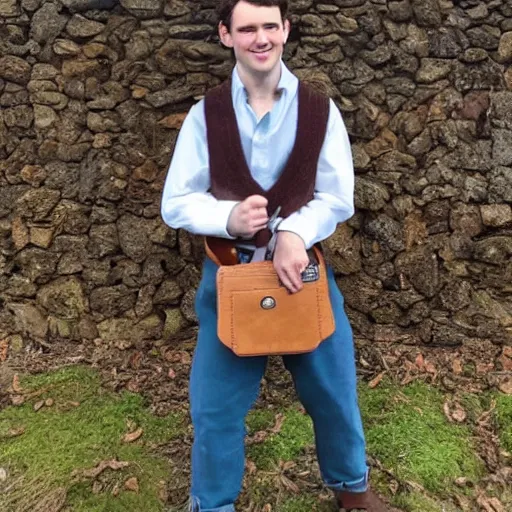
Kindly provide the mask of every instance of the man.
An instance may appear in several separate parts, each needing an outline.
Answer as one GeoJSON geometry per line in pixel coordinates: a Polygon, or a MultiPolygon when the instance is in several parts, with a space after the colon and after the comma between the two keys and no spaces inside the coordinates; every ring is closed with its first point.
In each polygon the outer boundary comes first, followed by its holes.
{"type": "MultiPolygon", "coordinates": [[[[287,13],[287,0],[221,0],[219,34],[223,45],[233,49],[236,61],[231,80],[207,94],[204,100],[193,106],[181,129],[163,192],[162,217],[168,225],[202,235],[233,240],[233,245],[246,248],[248,240],[268,240],[268,227],[276,232],[273,260],[277,274],[290,293],[300,293],[302,286],[301,273],[309,262],[307,249],[330,236],[338,224],[353,216],[353,169],[349,140],[340,113],[332,101],[308,92],[280,60],[290,29],[287,13]],[[308,183],[307,170],[291,165],[313,160],[311,198],[301,188],[301,183],[308,183]],[[280,218],[268,222],[280,200],[284,205],[280,218]],[[291,209],[295,197],[309,197],[291,209]]],[[[219,341],[217,331],[215,275],[218,267],[207,258],[196,297],[199,334],[192,367],[190,387],[191,414],[194,428],[190,509],[195,512],[232,512],[243,479],[245,417],[257,396],[267,357],[238,357],[219,341]]],[[[330,297],[336,324],[336,332],[311,353],[284,356],[284,364],[292,374],[299,397],[314,422],[318,458],[324,482],[335,492],[339,506],[347,510],[385,511],[385,505],[369,490],[364,438],[356,392],[356,379],[352,333],[343,308],[343,299],[329,270],[330,297]]]]}

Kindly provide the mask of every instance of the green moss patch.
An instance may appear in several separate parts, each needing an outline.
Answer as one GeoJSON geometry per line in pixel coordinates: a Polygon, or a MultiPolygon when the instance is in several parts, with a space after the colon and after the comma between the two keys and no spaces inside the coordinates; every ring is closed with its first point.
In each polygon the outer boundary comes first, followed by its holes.
{"type": "Polygon", "coordinates": [[[440,502],[422,494],[415,492],[397,495],[393,501],[393,505],[401,508],[406,512],[458,512],[460,509],[450,502],[440,502]]]}
{"type": "Polygon", "coordinates": [[[496,399],[496,418],[498,425],[501,443],[504,449],[512,453],[512,396],[499,394],[496,399]]]}
{"type": "Polygon", "coordinates": [[[453,481],[458,477],[465,477],[474,481],[482,474],[483,469],[475,454],[470,429],[466,426],[449,423],[443,413],[444,396],[437,390],[419,382],[400,388],[389,382],[383,382],[373,391],[363,384],[360,391],[360,401],[365,427],[369,453],[376,457],[401,480],[411,480],[421,484],[429,491],[443,494],[453,488],[453,481]]]}
{"type": "MultiPolygon", "coordinates": [[[[280,461],[287,461],[292,460],[299,455],[305,447],[314,443],[314,437],[311,419],[301,411],[296,408],[291,408],[285,411],[285,419],[279,432],[275,434],[270,434],[264,443],[249,446],[247,454],[250,459],[255,463],[258,469],[268,469],[280,461]]],[[[249,413],[247,421],[249,434],[253,434],[258,431],[271,428],[274,423],[274,413],[267,410],[254,410],[249,413]]]]}
{"type": "Polygon", "coordinates": [[[183,424],[179,416],[155,417],[146,409],[142,396],[129,393],[116,394],[102,390],[97,372],[83,367],[71,367],[56,372],[23,379],[21,383],[24,393],[36,395],[21,406],[7,408],[0,412],[0,466],[7,470],[8,476],[6,483],[11,487],[10,491],[0,495],[0,510],[22,510],[36,504],[47,495],[59,488],[68,489],[66,503],[75,511],[104,511],[131,510],[158,511],[163,508],[158,496],[161,485],[169,473],[169,462],[153,453],[155,445],[166,442],[183,432],[183,424]],[[96,480],[93,494],[93,478],[82,475],[83,471],[95,467],[99,462],[111,460],[127,462],[128,466],[118,470],[106,469],[96,480]],[[144,432],[138,440],[128,443],[123,441],[124,434],[139,428],[144,432]],[[124,483],[129,477],[136,477],[139,490],[125,490],[124,483]],[[34,411],[34,404],[47,399],[54,400],[38,410],[34,411]],[[23,434],[10,438],[10,433],[22,430],[23,434]]]}

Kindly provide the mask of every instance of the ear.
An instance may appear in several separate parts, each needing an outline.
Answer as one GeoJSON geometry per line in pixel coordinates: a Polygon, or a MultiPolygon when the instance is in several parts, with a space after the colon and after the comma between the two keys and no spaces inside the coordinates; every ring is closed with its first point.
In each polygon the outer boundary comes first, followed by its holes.
{"type": "Polygon", "coordinates": [[[290,21],[287,18],[284,22],[283,26],[284,28],[284,43],[286,43],[291,29],[290,21]]]}
{"type": "Polygon", "coordinates": [[[233,48],[233,43],[231,35],[227,27],[221,22],[219,24],[218,30],[220,39],[223,45],[229,48],[233,48]]]}

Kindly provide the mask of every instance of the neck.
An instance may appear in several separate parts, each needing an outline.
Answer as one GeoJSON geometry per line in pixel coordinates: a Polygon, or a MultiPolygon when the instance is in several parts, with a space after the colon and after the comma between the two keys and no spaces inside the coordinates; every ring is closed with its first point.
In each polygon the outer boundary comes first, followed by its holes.
{"type": "Polygon", "coordinates": [[[237,64],[237,69],[239,77],[247,92],[250,99],[257,100],[273,99],[275,96],[278,84],[281,77],[281,66],[280,61],[270,72],[258,74],[249,72],[239,64],[237,64]]]}

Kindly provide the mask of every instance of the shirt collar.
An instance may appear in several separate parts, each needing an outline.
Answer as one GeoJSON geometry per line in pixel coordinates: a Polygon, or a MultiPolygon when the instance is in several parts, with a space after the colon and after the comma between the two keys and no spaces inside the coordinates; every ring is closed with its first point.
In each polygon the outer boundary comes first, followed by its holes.
{"type": "MultiPolygon", "coordinates": [[[[281,76],[276,90],[280,92],[283,95],[288,95],[293,96],[297,89],[298,83],[298,79],[287,67],[281,59],[281,76]]],[[[247,93],[238,73],[237,67],[235,66],[232,73],[232,95],[235,101],[237,101],[243,97],[247,101],[247,93]]]]}

